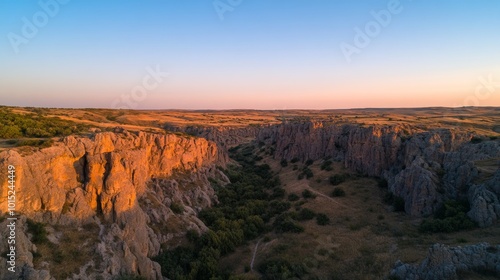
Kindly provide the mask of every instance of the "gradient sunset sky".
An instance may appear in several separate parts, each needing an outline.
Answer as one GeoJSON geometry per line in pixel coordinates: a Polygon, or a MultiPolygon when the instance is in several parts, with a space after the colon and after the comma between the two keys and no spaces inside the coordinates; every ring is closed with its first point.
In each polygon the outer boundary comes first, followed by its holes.
{"type": "Polygon", "coordinates": [[[168,72],[169,76],[156,86],[149,89],[143,97],[132,100],[136,109],[287,109],[302,108],[307,109],[393,107],[461,106],[465,105],[500,106],[500,1],[466,0],[401,0],[395,13],[378,29],[371,29],[370,43],[359,48],[359,52],[346,59],[341,47],[343,43],[355,46],[356,28],[374,27],[374,14],[398,4],[392,0],[337,1],[327,0],[236,0],[100,1],[66,0],[67,4],[60,4],[54,0],[41,0],[40,3],[52,3],[48,12],[36,1],[0,1],[0,105],[55,107],[83,107],[114,108],[123,96],[131,96],[133,90],[142,85],[149,68],[168,72]],[[29,24],[34,24],[38,31],[23,33],[29,24]],[[219,14],[215,7],[232,9],[219,14]]]}

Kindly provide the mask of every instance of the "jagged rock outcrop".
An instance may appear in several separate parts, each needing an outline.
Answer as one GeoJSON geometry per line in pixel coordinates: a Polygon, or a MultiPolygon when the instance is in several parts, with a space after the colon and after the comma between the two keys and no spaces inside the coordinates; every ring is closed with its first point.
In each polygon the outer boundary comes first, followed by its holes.
{"type": "Polygon", "coordinates": [[[470,272],[485,273],[489,275],[495,275],[500,277],[500,245],[495,246],[491,246],[487,243],[460,247],[448,247],[444,245],[438,244],[433,245],[429,250],[428,256],[421,264],[417,265],[405,264],[398,261],[390,274],[394,279],[420,280],[446,279],[459,279],[460,272],[470,272]]]}
{"type": "MultiPolygon", "coordinates": [[[[263,128],[259,131],[257,139],[275,147],[274,158],[290,160],[294,158],[304,161],[308,159],[316,160],[329,157],[344,164],[346,168],[365,175],[384,177],[387,181],[391,192],[404,199],[406,212],[415,216],[425,216],[433,213],[445,199],[467,199],[469,189],[478,173],[473,161],[500,157],[500,146],[498,141],[487,141],[477,144],[471,144],[472,134],[458,129],[438,129],[430,131],[423,131],[407,125],[379,126],[337,125],[319,122],[306,122],[302,123],[288,123],[263,128]]],[[[500,180],[493,178],[493,184],[500,185],[500,180]]]]}
{"type": "MultiPolygon", "coordinates": [[[[9,271],[8,268],[13,266],[6,261],[0,261],[0,275],[1,279],[11,280],[18,279],[49,280],[53,280],[54,278],[50,276],[49,271],[44,269],[34,269],[33,264],[33,256],[32,252],[36,246],[31,243],[26,233],[26,217],[20,217],[16,222],[16,227],[15,244],[12,244],[16,247],[15,256],[15,267],[14,271],[9,271]]],[[[0,223],[1,229],[0,233],[2,237],[6,237],[10,235],[9,229],[6,225],[10,223],[9,219],[0,223]]],[[[4,252],[9,252],[7,245],[7,241],[0,237],[0,249],[4,252]]]]}
{"type": "Polygon", "coordinates": [[[481,227],[485,227],[490,226],[497,222],[500,218],[500,169],[498,169],[493,177],[488,181],[479,185],[473,185],[469,190],[469,194],[468,198],[471,205],[471,209],[468,213],[468,216],[477,223],[481,227]]]}
{"type": "MultiPolygon", "coordinates": [[[[100,263],[94,263],[89,271],[108,279],[117,274],[138,274],[148,279],[162,279],[160,266],[149,258],[158,254],[160,245],[173,239],[178,234],[184,234],[187,229],[205,230],[203,223],[197,219],[196,214],[201,208],[210,206],[215,197],[207,176],[219,178],[223,182],[228,178],[215,167],[225,162],[220,158],[216,144],[201,138],[143,133],[133,134],[125,131],[120,133],[99,133],[91,138],[77,137],[68,137],[51,147],[28,154],[23,154],[17,150],[10,150],[0,153],[0,166],[2,174],[0,181],[2,188],[0,207],[7,210],[7,165],[16,166],[16,211],[33,220],[50,224],[79,226],[87,224],[98,223],[100,227],[99,236],[100,242],[95,249],[100,263]],[[174,213],[170,208],[172,203],[178,204],[183,213],[174,213]]],[[[26,269],[35,271],[31,261],[27,258],[26,269]]],[[[28,257],[32,244],[21,248],[28,257]]],[[[1,240],[0,250],[6,244],[1,240]]],[[[41,271],[40,276],[47,272],[41,271]]]]}

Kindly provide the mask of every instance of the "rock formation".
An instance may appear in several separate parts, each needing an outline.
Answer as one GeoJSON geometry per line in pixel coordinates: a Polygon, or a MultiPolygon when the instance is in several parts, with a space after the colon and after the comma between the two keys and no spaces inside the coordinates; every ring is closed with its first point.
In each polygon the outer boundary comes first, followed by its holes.
{"type": "MultiPolygon", "coordinates": [[[[320,122],[306,122],[304,123],[288,123],[263,128],[259,131],[257,139],[275,147],[274,158],[290,160],[294,158],[301,160],[331,158],[344,164],[346,168],[364,175],[384,177],[388,182],[390,191],[404,199],[406,212],[415,216],[426,216],[433,213],[445,199],[464,199],[469,196],[474,205],[473,199],[467,192],[478,174],[474,161],[500,157],[500,148],[499,141],[486,141],[476,144],[471,143],[472,134],[456,129],[438,129],[430,131],[423,131],[407,125],[383,126],[334,125],[320,122]]],[[[499,206],[494,197],[498,197],[498,193],[490,192],[487,196],[487,203],[497,205],[488,207],[487,213],[492,213],[499,206]]],[[[479,215],[471,213],[471,217],[481,225],[491,224],[490,222],[482,223],[479,215]]],[[[499,177],[493,177],[489,185],[500,185],[499,177]]]]}
{"type": "Polygon", "coordinates": [[[500,195],[500,169],[498,169],[494,176],[489,180],[482,184],[474,185],[469,189],[468,198],[471,205],[471,209],[468,214],[471,219],[477,222],[480,227],[491,226],[500,219],[500,203],[499,199],[500,195]]]}
{"type": "Polygon", "coordinates": [[[486,274],[500,276],[500,246],[491,246],[485,242],[480,244],[461,247],[449,247],[439,244],[433,245],[429,250],[428,256],[421,264],[417,265],[404,264],[398,261],[390,274],[393,279],[422,280],[426,280],[441,279],[445,280],[450,279],[460,279],[459,274],[466,272],[473,272],[486,274]]]}
{"type": "MultiPolygon", "coordinates": [[[[469,216],[481,226],[493,225],[500,217],[500,171],[478,182],[480,171],[474,161],[500,158],[500,141],[496,140],[472,143],[473,134],[456,129],[437,129],[429,131],[406,125],[382,126],[337,125],[321,122],[289,123],[269,126],[236,128],[200,127],[174,128],[187,135],[170,134],[130,133],[125,131],[98,133],[91,137],[67,137],[51,147],[29,152],[19,148],[0,152],[0,207],[7,210],[7,165],[16,166],[16,211],[22,214],[19,220],[19,270],[12,279],[51,279],[51,265],[34,266],[33,254],[38,250],[26,232],[28,219],[45,223],[52,233],[51,238],[63,235],[56,226],[67,226],[77,228],[94,225],[97,244],[92,249],[93,255],[73,278],[80,279],[94,278],[98,275],[106,279],[122,274],[138,274],[148,279],[162,279],[160,266],[150,259],[160,252],[160,246],[176,246],[178,241],[188,230],[203,231],[207,228],[196,216],[199,211],[217,200],[207,178],[213,178],[224,184],[229,180],[216,166],[224,166],[228,159],[227,148],[251,140],[273,147],[275,159],[319,160],[329,158],[342,163],[351,171],[387,179],[390,192],[404,199],[406,212],[415,216],[431,215],[446,199],[468,199],[471,205],[469,216]]],[[[459,265],[462,261],[471,269],[478,267],[475,263],[469,264],[470,255],[484,257],[489,270],[492,247],[482,245],[465,249],[450,249],[437,246],[431,250],[430,260],[418,267],[399,265],[393,275],[413,277],[441,276],[450,277],[465,268],[459,265]],[[444,271],[426,274],[431,266],[444,271]],[[448,267],[449,258],[456,268],[448,267]]],[[[0,262],[0,278],[5,278],[6,263],[0,262]]],[[[0,238],[0,251],[6,251],[6,241],[0,238]]],[[[7,221],[3,221],[0,225],[4,230],[7,221]]]]}
{"type": "MultiPolygon", "coordinates": [[[[134,134],[125,131],[120,133],[99,133],[91,138],[79,137],[68,137],[51,147],[26,154],[14,149],[0,153],[0,162],[2,193],[0,199],[0,207],[7,210],[7,165],[16,166],[16,211],[22,215],[18,227],[26,229],[25,217],[52,225],[70,225],[76,228],[89,224],[97,224],[100,228],[98,235],[99,243],[94,250],[98,261],[89,260],[87,271],[80,272],[82,278],[100,275],[106,279],[119,274],[138,274],[148,279],[162,279],[160,266],[149,258],[158,254],[160,246],[191,229],[201,232],[206,228],[196,216],[198,210],[210,206],[215,197],[207,176],[227,182],[227,177],[215,167],[225,162],[219,158],[216,144],[201,138],[142,133],[134,134]],[[176,203],[182,210],[177,214],[171,210],[172,203],[176,203]]],[[[18,254],[26,256],[18,259],[18,266],[23,268],[16,273],[15,277],[30,277],[22,279],[50,279],[47,269],[38,271],[33,268],[32,253],[36,248],[21,232],[18,236],[21,243],[18,254]]],[[[6,269],[4,261],[0,266],[0,278],[4,279],[6,269]]],[[[5,252],[7,243],[0,239],[0,250],[5,252]]]]}

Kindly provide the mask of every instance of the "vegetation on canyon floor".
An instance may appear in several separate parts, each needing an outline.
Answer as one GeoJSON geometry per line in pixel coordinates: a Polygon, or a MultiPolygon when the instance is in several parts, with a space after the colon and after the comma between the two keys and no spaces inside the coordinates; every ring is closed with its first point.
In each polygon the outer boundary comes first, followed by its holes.
{"type": "MultiPolygon", "coordinates": [[[[219,203],[214,207],[200,211],[199,216],[205,224],[209,227],[209,231],[200,236],[193,232],[189,233],[190,244],[160,254],[155,260],[162,265],[162,273],[172,279],[228,279],[230,272],[219,270],[219,258],[234,252],[237,247],[262,235],[269,232],[284,233],[299,233],[304,231],[304,227],[297,222],[316,219],[318,224],[325,225],[329,223],[329,218],[321,213],[317,214],[310,209],[300,207],[291,209],[291,201],[299,199],[295,193],[285,198],[285,191],[281,186],[279,178],[272,172],[269,164],[258,164],[259,157],[254,155],[252,146],[231,149],[231,156],[239,165],[230,165],[226,171],[231,183],[224,187],[216,186],[219,203]]],[[[265,279],[276,279],[277,275],[284,277],[300,276],[307,271],[299,264],[291,264],[283,260],[275,259],[258,266],[265,279]]],[[[310,198],[314,195],[305,193],[304,198],[310,198]]]]}
{"type": "Polygon", "coordinates": [[[230,155],[238,164],[229,166],[225,172],[232,182],[224,187],[211,180],[220,202],[215,207],[203,210],[199,215],[210,230],[201,236],[193,232],[188,233],[189,243],[163,253],[154,259],[161,264],[163,274],[171,279],[317,279],[323,277],[334,279],[356,279],[362,276],[367,279],[384,278],[396,260],[415,261],[424,257],[429,246],[437,242],[448,244],[461,244],[493,238],[497,229],[479,229],[465,216],[469,206],[461,202],[447,201],[434,217],[414,220],[404,213],[405,200],[388,192],[387,181],[349,172],[330,159],[302,163],[298,160],[274,160],[267,149],[250,144],[231,149],[230,155]],[[304,177],[297,181],[297,176],[304,173],[305,168],[314,173],[314,179],[304,177]],[[252,254],[259,255],[253,267],[249,266],[252,254]]]}

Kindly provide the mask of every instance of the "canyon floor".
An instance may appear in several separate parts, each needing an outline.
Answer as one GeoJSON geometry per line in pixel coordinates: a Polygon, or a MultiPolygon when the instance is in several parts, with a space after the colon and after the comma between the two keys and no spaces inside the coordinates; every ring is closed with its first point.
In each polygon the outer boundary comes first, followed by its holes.
{"type": "MultiPolygon", "coordinates": [[[[216,111],[75,109],[0,107],[0,112],[4,117],[0,122],[0,166],[4,169],[12,161],[19,165],[19,173],[25,185],[20,186],[19,208],[25,219],[23,242],[26,255],[24,273],[36,279],[177,279],[194,279],[216,275],[213,279],[398,279],[398,275],[411,275],[412,279],[433,279],[437,274],[422,275],[424,268],[403,274],[391,274],[397,261],[411,265],[418,265],[428,258],[429,250],[435,243],[461,248],[486,242],[496,247],[488,247],[488,266],[464,264],[473,268],[449,272],[461,279],[498,279],[500,272],[500,253],[496,249],[500,243],[500,205],[498,200],[500,188],[500,108],[490,107],[323,110],[238,110],[216,111]],[[467,203],[475,226],[449,230],[423,231],[423,221],[432,221],[447,201],[467,203]],[[238,193],[237,185],[247,188],[253,192],[239,204],[238,193]],[[262,213],[252,208],[254,204],[268,209],[262,213]],[[34,239],[40,233],[49,236],[42,241],[34,239]],[[265,182],[267,187],[253,186],[251,182],[265,182]],[[225,248],[223,238],[229,239],[232,246],[225,248]],[[232,236],[232,232],[241,232],[239,237],[232,236]],[[215,260],[213,267],[203,266],[215,260]]],[[[464,213],[452,213],[450,218],[467,219],[464,213]]],[[[6,193],[0,200],[2,207],[7,204],[6,193]]],[[[2,186],[8,183],[0,178],[2,186]]],[[[0,223],[6,222],[2,214],[0,223]]]]}
{"type": "MultiPolygon", "coordinates": [[[[257,271],[245,273],[251,263],[254,254],[256,264],[272,259],[284,259],[292,263],[299,263],[310,269],[310,273],[315,276],[309,279],[384,279],[397,260],[407,263],[418,263],[425,258],[431,245],[437,243],[453,246],[461,246],[486,242],[498,245],[500,233],[500,225],[450,233],[423,234],[418,230],[423,218],[413,218],[402,212],[396,212],[391,206],[384,202],[387,190],[380,187],[377,179],[349,172],[339,163],[332,164],[333,169],[329,171],[321,170],[321,162],[315,162],[309,167],[315,175],[309,179],[297,180],[304,165],[300,163],[282,167],[279,162],[262,153],[262,164],[269,164],[278,175],[287,194],[296,194],[301,198],[291,206],[297,209],[306,208],[318,213],[325,213],[330,219],[330,224],[323,226],[318,225],[314,219],[300,223],[305,229],[303,233],[267,234],[239,248],[235,252],[223,258],[221,264],[224,269],[245,275],[246,279],[260,279],[260,275],[257,271]],[[353,177],[334,187],[329,181],[329,177],[335,174],[349,174],[353,177]],[[336,187],[345,190],[345,196],[335,198],[331,194],[336,187]],[[305,199],[301,195],[304,190],[311,190],[313,197],[305,199]],[[294,166],[299,166],[296,171],[294,166]]],[[[497,276],[472,272],[459,275],[461,279],[498,279],[497,276]]],[[[490,167],[498,168],[498,161],[490,167]]]]}

